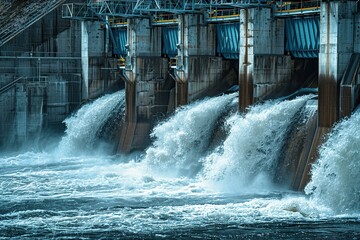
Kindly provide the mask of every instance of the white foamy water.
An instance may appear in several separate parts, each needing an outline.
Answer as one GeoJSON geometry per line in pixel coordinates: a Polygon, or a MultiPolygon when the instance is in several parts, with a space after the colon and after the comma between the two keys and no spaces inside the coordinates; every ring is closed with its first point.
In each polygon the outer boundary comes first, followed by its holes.
{"type": "Polygon", "coordinates": [[[320,157],[313,166],[311,173],[312,175],[310,183],[306,186],[305,193],[312,195],[313,199],[321,203],[329,206],[335,210],[343,213],[356,211],[360,212],[360,130],[360,111],[358,110],[349,118],[337,124],[327,138],[326,142],[320,147],[320,157]]]}
{"type": "Polygon", "coordinates": [[[303,96],[294,100],[281,102],[271,101],[264,104],[252,107],[246,115],[234,114],[227,122],[230,129],[229,135],[222,146],[219,146],[217,150],[204,159],[204,169],[202,178],[210,185],[222,189],[226,189],[231,192],[254,191],[258,191],[261,189],[267,189],[271,187],[271,178],[274,176],[275,166],[280,153],[287,128],[292,123],[294,115],[304,106],[306,102],[311,96],[303,96]]]}
{"type": "Polygon", "coordinates": [[[85,153],[91,150],[97,149],[98,146],[94,144],[98,144],[97,139],[97,133],[105,122],[117,108],[122,107],[122,112],[124,111],[123,106],[125,99],[125,91],[123,90],[115,93],[106,95],[94,101],[83,106],[73,115],[64,121],[67,128],[64,136],[58,146],[58,153],[69,155],[79,153],[85,153]]]}
{"type": "MultiPolygon", "coordinates": [[[[82,155],[75,154],[68,156],[51,153],[26,153],[16,156],[1,158],[0,179],[0,239],[7,239],[152,239],[156,238],[173,239],[207,238],[234,239],[357,239],[360,235],[360,224],[356,215],[337,215],[330,204],[312,199],[302,194],[283,191],[274,191],[269,187],[254,186],[253,191],[241,191],[243,185],[250,184],[255,181],[245,169],[257,176],[258,182],[272,174],[282,136],[280,132],[291,122],[291,118],[309,97],[304,97],[280,103],[270,102],[254,107],[244,116],[234,115],[228,119],[228,135],[224,143],[212,154],[207,153],[207,145],[213,133],[211,128],[218,124],[222,116],[227,116],[227,109],[234,103],[234,95],[203,100],[178,111],[168,122],[178,123],[175,128],[163,122],[154,131],[155,142],[141,158],[137,155],[132,156],[82,155]],[[178,173],[183,169],[194,174],[178,173]],[[191,161],[197,162],[192,166],[191,161]]],[[[106,113],[108,108],[106,103],[95,101],[92,108],[106,113]]],[[[67,135],[72,136],[78,129],[69,129],[67,135]]],[[[87,121],[87,118],[77,117],[78,121],[87,121]]],[[[80,138],[70,138],[76,143],[80,138]]],[[[93,122],[94,126],[98,126],[98,122],[93,122]]],[[[338,127],[340,133],[344,128],[338,127]]]]}
{"type": "Polygon", "coordinates": [[[236,94],[231,94],[212,98],[201,100],[177,110],[174,116],[158,125],[154,129],[151,135],[155,140],[150,148],[146,150],[146,155],[144,161],[148,163],[151,168],[157,170],[163,174],[169,173],[171,175],[180,175],[191,176],[198,170],[199,164],[199,158],[203,155],[207,148],[215,126],[220,117],[227,113],[229,105],[236,100],[236,94]]]}

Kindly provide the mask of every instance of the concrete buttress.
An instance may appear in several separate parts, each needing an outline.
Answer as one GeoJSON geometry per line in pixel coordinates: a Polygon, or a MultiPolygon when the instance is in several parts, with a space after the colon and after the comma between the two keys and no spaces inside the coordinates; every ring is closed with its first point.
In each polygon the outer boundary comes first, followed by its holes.
{"type": "Polygon", "coordinates": [[[167,58],[161,57],[161,28],[150,26],[150,20],[146,18],[135,18],[128,20],[128,43],[127,47],[128,51],[128,55],[126,61],[126,67],[123,73],[123,77],[125,81],[126,100],[125,117],[122,125],[118,150],[121,152],[129,152],[135,149],[142,149],[149,141],[149,135],[153,122],[161,115],[166,113],[169,100],[169,93],[171,89],[167,89],[169,79],[167,58]]]}
{"type": "Polygon", "coordinates": [[[318,157],[318,148],[323,143],[324,139],[331,129],[331,128],[339,119],[339,101],[340,96],[339,91],[340,82],[355,48],[354,38],[354,27],[349,27],[354,25],[354,14],[356,10],[356,2],[350,1],[343,2],[333,1],[321,3],[320,18],[320,49],[319,53],[318,104],[318,111],[317,128],[305,166],[301,166],[304,170],[299,185],[294,187],[300,190],[304,189],[310,177],[311,166],[318,157]]]}
{"type": "Polygon", "coordinates": [[[239,108],[242,112],[248,107],[256,102],[267,98],[276,96],[276,93],[281,96],[283,91],[287,89],[291,86],[291,71],[292,66],[291,57],[284,55],[284,20],[272,17],[270,8],[248,8],[240,10],[240,31],[239,74],[239,108]]]}
{"type": "Polygon", "coordinates": [[[339,120],[339,83],[349,61],[354,49],[353,27],[348,26],[352,26],[354,21],[353,14],[356,8],[355,3],[351,1],[341,2],[334,1],[332,2],[324,2],[321,4],[320,23],[320,41],[319,64],[319,92],[318,109],[319,113],[318,122],[319,127],[323,127],[330,128],[335,122],[339,120]]]}
{"type": "Polygon", "coordinates": [[[230,61],[226,60],[221,57],[215,55],[216,49],[216,40],[215,25],[204,23],[203,15],[197,14],[184,14],[178,16],[178,36],[179,42],[177,46],[178,48],[177,64],[174,72],[174,76],[176,83],[176,104],[177,106],[186,104],[202,97],[217,94],[222,91],[227,82],[231,82],[237,78],[235,72],[231,67],[230,61]]]}

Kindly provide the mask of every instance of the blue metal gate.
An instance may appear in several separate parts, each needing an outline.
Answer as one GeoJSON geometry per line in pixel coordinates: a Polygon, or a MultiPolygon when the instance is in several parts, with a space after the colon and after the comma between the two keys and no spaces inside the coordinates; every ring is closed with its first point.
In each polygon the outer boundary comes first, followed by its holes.
{"type": "Polygon", "coordinates": [[[230,23],[228,24],[218,24],[216,25],[217,47],[217,53],[221,54],[224,58],[229,59],[239,59],[239,43],[240,39],[239,34],[239,23],[230,23]]]}
{"type": "Polygon", "coordinates": [[[125,28],[112,29],[115,42],[114,44],[113,53],[118,55],[122,57],[125,57],[127,54],[126,48],[125,47],[127,43],[127,29],[125,28]]]}
{"type": "Polygon", "coordinates": [[[286,19],[285,23],[286,33],[286,51],[290,51],[295,58],[317,58],[319,51],[319,18],[317,15],[316,17],[296,18],[290,18],[286,19]]]}
{"type": "Polygon", "coordinates": [[[164,54],[172,58],[177,56],[177,49],[176,45],[178,44],[178,28],[176,27],[163,27],[162,30],[162,54],[164,54]]]}

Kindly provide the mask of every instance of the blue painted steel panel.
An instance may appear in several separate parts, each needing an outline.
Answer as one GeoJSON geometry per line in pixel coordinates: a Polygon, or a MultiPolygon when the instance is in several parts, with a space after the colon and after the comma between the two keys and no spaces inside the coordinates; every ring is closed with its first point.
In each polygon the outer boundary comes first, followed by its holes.
{"type": "Polygon", "coordinates": [[[239,59],[239,40],[240,42],[239,33],[239,23],[230,23],[228,24],[220,24],[216,25],[217,47],[217,53],[221,54],[224,58],[231,59],[239,59]]]}
{"type": "Polygon", "coordinates": [[[317,58],[319,51],[319,24],[320,24],[318,15],[317,17],[297,18],[288,18],[285,23],[286,29],[286,51],[290,51],[294,57],[299,58],[317,58]]]}
{"type": "Polygon", "coordinates": [[[162,54],[164,54],[168,56],[169,57],[176,57],[177,55],[177,49],[176,45],[178,44],[178,28],[176,27],[163,27],[162,30],[162,54]]]}
{"type": "Polygon", "coordinates": [[[121,56],[124,57],[128,54],[127,53],[125,46],[127,43],[127,29],[125,28],[120,28],[116,29],[112,29],[115,42],[114,44],[113,53],[121,56]]]}

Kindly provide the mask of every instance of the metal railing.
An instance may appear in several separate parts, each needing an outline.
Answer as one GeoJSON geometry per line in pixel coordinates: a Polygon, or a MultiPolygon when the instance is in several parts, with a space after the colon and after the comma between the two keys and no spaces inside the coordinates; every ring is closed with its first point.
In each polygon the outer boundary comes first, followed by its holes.
{"type": "Polygon", "coordinates": [[[116,17],[118,18],[109,19],[109,23],[111,27],[123,27],[127,25],[128,23],[127,19],[123,17],[116,17]]]}
{"type": "Polygon", "coordinates": [[[2,94],[7,91],[11,88],[18,82],[23,79],[25,78],[22,77],[18,77],[20,78],[17,78],[11,82],[0,88],[0,94],[2,94]]]}
{"type": "Polygon", "coordinates": [[[238,8],[232,8],[230,9],[219,9],[210,11],[205,14],[207,23],[208,22],[212,22],[225,21],[235,20],[239,19],[240,14],[238,8]]]}
{"type": "Polygon", "coordinates": [[[63,9],[63,18],[81,19],[98,18],[103,20],[105,16],[112,18],[148,17],[153,18],[154,24],[167,24],[167,22],[174,23],[176,22],[175,18],[171,19],[165,19],[157,18],[157,16],[167,15],[173,15],[190,12],[205,13],[209,21],[226,21],[232,18],[234,19],[238,18],[238,9],[258,6],[269,7],[274,9],[275,16],[282,17],[286,16],[310,14],[317,14],[320,10],[320,0],[277,1],[259,0],[88,0],[84,4],[72,3],[64,4],[63,9]]]}
{"type": "Polygon", "coordinates": [[[48,58],[46,57],[55,58],[77,58],[81,57],[80,52],[81,51],[69,52],[49,52],[29,51],[25,51],[27,52],[21,51],[0,51],[0,58],[26,58],[48,58]]]}
{"type": "Polygon", "coordinates": [[[178,23],[178,18],[176,14],[171,14],[167,13],[169,14],[156,14],[152,16],[152,25],[169,25],[178,23]]]}
{"type": "Polygon", "coordinates": [[[274,5],[274,12],[275,16],[287,16],[300,15],[311,14],[315,14],[320,12],[320,7],[321,1],[319,0],[300,0],[296,1],[281,1],[278,3],[274,5]]]}
{"type": "Polygon", "coordinates": [[[63,11],[63,18],[81,18],[82,14],[85,19],[89,16],[89,10],[98,16],[127,17],[129,18],[134,17],[145,16],[149,17],[155,13],[153,12],[178,14],[185,13],[211,11],[220,8],[244,8],[262,5],[266,5],[268,1],[264,0],[88,0],[80,6],[78,6],[74,3],[64,4],[63,11]]]}

